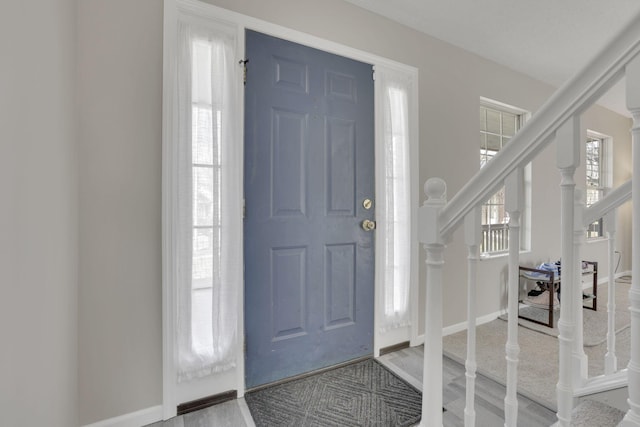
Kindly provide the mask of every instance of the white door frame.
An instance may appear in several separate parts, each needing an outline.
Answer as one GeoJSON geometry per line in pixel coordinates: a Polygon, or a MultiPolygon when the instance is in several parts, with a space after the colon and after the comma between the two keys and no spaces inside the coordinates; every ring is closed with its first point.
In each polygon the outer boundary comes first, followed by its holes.
{"type": "MultiPolygon", "coordinates": [[[[172,180],[168,159],[171,155],[171,144],[174,133],[175,106],[172,97],[172,87],[175,77],[175,55],[177,21],[186,17],[235,27],[237,32],[237,60],[243,59],[245,52],[244,30],[249,29],[373,65],[375,70],[382,68],[406,75],[412,83],[409,101],[411,207],[411,274],[410,293],[411,327],[382,333],[379,326],[384,310],[382,306],[383,287],[385,275],[383,226],[378,228],[375,245],[376,259],[375,265],[374,356],[378,355],[381,348],[408,340],[415,346],[418,342],[418,263],[417,222],[416,215],[420,196],[418,178],[418,70],[413,67],[337,43],[195,0],[164,0],[163,85],[163,169],[162,173],[163,197],[162,207],[163,221],[163,315],[163,419],[175,417],[177,404],[200,397],[237,389],[239,398],[244,395],[244,353],[243,349],[244,333],[244,285],[240,290],[237,303],[238,311],[238,333],[242,338],[236,348],[237,366],[234,370],[211,376],[211,381],[197,381],[187,388],[177,386],[175,363],[178,348],[174,341],[176,292],[174,288],[173,273],[170,268],[172,231],[171,220],[172,201],[167,198],[172,180]]],[[[385,178],[384,163],[379,160],[384,158],[384,142],[381,130],[382,118],[380,83],[374,85],[375,99],[375,135],[376,179],[375,192],[376,199],[382,200],[385,192],[385,178]]],[[[244,92],[241,81],[237,89],[239,99],[236,124],[239,141],[244,147],[244,92]]],[[[376,218],[381,218],[382,203],[376,205],[376,218]]],[[[240,162],[237,166],[242,178],[243,156],[240,162]]],[[[243,240],[241,229],[238,239],[243,240]]]]}

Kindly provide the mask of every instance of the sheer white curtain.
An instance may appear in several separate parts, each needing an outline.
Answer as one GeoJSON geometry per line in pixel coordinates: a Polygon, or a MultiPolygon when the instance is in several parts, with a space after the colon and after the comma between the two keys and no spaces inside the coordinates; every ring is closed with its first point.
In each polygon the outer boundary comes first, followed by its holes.
{"type": "Polygon", "coordinates": [[[239,171],[239,146],[234,118],[236,97],[235,39],[233,33],[179,22],[177,77],[178,129],[174,150],[177,175],[176,201],[174,205],[175,257],[177,304],[176,340],[178,344],[178,382],[232,369],[236,364],[238,290],[240,286],[242,256],[240,252],[241,218],[241,195],[239,171]]]}
{"type": "Polygon", "coordinates": [[[384,288],[384,317],[380,327],[382,331],[403,327],[410,324],[409,307],[411,247],[410,220],[409,133],[409,92],[411,82],[406,75],[376,67],[376,79],[380,81],[382,91],[383,125],[383,133],[385,149],[385,177],[386,195],[383,212],[385,228],[385,254],[386,274],[384,288]]]}

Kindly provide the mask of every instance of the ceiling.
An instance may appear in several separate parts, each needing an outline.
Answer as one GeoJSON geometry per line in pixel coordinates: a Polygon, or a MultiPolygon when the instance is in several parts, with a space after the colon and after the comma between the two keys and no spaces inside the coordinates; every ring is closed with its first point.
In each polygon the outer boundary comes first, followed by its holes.
{"type": "MultiPolygon", "coordinates": [[[[547,83],[560,86],[581,68],[640,11],[640,1],[636,0],[408,0],[345,0],[351,3],[374,12],[547,83]]],[[[600,104],[627,116],[624,99],[624,85],[620,83],[600,100],[600,104]]]]}

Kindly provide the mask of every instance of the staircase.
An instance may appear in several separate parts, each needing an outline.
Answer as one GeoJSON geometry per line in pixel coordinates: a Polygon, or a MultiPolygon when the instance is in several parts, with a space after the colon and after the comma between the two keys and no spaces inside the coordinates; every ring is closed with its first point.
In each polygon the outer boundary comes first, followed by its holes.
{"type": "MultiPolygon", "coordinates": [[[[570,427],[573,417],[589,410],[574,407],[579,397],[602,391],[628,386],[628,410],[619,425],[640,427],[640,193],[640,173],[635,173],[630,181],[611,192],[599,202],[586,209],[581,191],[575,189],[574,175],[579,163],[579,148],[581,144],[581,114],[622,77],[626,77],[627,107],[632,116],[633,169],[640,172],[640,45],[640,13],[583,69],[554,94],[509,143],[450,200],[446,200],[446,183],[438,178],[431,178],[423,185],[427,199],[418,211],[418,240],[424,245],[427,256],[425,345],[422,416],[421,426],[442,426],[442,381],[443,269],[446,245],[455,230],[464,226],[465,243],[468,248],[468,310],[469,328],[467,336],[465,426],[475,426],[475,307],[476,271],[482,234],[480,222],[480,207],[501,185],[506,187],[506,209],[509,215],[509,235],[508,312],[516,313],[518,306],[519,274],[520,220],[523,203],[523,168],[554,140],[557,148],[557,167],[561,176],[561,238],[563,270],[563,299],[559,323],[559,381],[557,385],[557,426],[570,427]],[[584,243],[587,226],[597,218],[607,217],[610,257],[613,261],[615,242],[615,210],[630,197],[633,203],[632,236],[633,258],[631,289],[629,293],[631,317],[631,360],[627,369],[620,370],[616,363],[614,321],[615,310],[612,306],[615,279],[610,267],[607,350],[605,375],[588,379],[586,356],[583,351],[581,265],[581,248],[584,243]]],[[[517,392],[518,359],[519,353],[517,316],[510,314],[506,347],[507,373],[505,405],[505,426],[516,426],[518,409],[517,392]]]]}

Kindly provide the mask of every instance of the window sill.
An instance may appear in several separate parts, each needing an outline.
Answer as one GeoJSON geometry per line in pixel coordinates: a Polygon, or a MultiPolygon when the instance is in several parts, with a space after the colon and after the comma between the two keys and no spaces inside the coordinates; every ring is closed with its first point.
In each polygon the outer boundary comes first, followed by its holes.
{"type": "Polygon", "coordinates": [[[608,240],[608,238],[604,236],[600,237],[586,238],[586,244],[591,244],[596,243],[603,242],[608,240]]]}
{"type": "MultiPolygon", "coordinates": [[[[502,253],[481,254],[480,257],[480,261],[489,261],[491,260],[505,258],[509,256],[509,252],[500,252],[502,253]]],[[[529,250],[520,250],[519,255],[525,255],[531,253],[531,251],[529,250]]]]}

